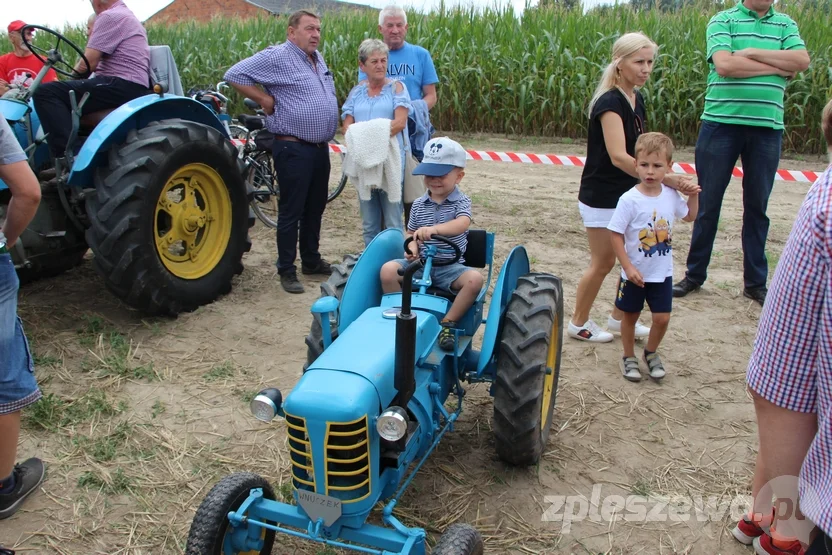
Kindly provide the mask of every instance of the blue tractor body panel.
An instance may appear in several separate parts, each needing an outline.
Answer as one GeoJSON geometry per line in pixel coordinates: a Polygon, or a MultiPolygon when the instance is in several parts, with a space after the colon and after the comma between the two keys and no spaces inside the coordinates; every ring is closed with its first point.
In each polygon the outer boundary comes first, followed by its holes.
{"type": "Polygon", "coordinates": [[[370,243],[360,257],[353,270],[343,292],[340,304],[338,330],[339,334],[344,332],[348,326],[369,308],[378,306],[383,293],[379,272],[386,261],[404,258],[404,235],[402,231],[397,229],[387,229],[378,234],[370,243]]]}
{"type": "Polygon", "coordinates": [[[482,347],[476,371],[478,378],[482,378],[484,374],[494,375],[494,364],[498,352],[502,318],[512,293],[515,289],[518,278],[530,272],[530,265],[527,253],[523,246],[517,246],[512,249],[503,265],[495,285],[488,311],[486,328],[483,336],[482,347]]]}
{"type": "MultiPolygon", "coordinates": [[[[35,112],[31,100],[28,104],[19,100],[11,99],[0,99],[0,117],[7,120],[22,148],[26,150],[31,143],[41,132],[39,118],[35,112]]],[[[27,152],[27,156],[34,157],[33,168],[43,168],[49,161],[48,146],[43,142],[35,149],[34,154],[27,152]]],[[[0,191],[9,187],[0,179],[0,191]]]]}
{"type": "MultiPolygon", "coordinates": [[[[396,318],[385,318],[381,306],[368,309],[360,316],[323,352],[309,368],[307,372],[317,369],[325,369],[361,375],[374,385],[378,394],[378,403],[386,407],[396,395],[393,373],[380,370],[394,367],[395,356],[396,318]]],[[[416,355],[417,361],[427,356],[435,342],[440,330],[440,326],[436,318],[414,306],[414,312],[417,316],[416,333],[416,355]]],[[[338,395],[340,390],[334,382],[329,391],[338,395]]],[[[296,386],[291,395],[298,391],[296,386]]]]}
{"type": "Polygon", "coordinates": [[[227,137],[227,132],[215,114],[201,102],[185,97],[166,95],[150,94],[135,99],[121,106],[112,112],[98,124],[86,140],[75,159],[68,181],[69,186],[89,186],[92,182],[94,170],[101,164],[106,164],[106,154],[110,147],[124,142],[129,132],[147,127],[150,123],[168,119],[177,119],[199,123],[215,128],[227,137]]]}
{"type": "Polygon", "coordinates": [[[0,115],[9,122],[13,123],[22,119],[31,108],[29,104],[15,99],[0,99],[0,115]]]}

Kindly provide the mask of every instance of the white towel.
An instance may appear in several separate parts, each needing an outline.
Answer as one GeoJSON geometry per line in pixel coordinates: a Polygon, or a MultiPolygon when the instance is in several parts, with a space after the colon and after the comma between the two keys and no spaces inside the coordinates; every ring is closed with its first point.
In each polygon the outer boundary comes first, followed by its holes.
{"type": "Polygon", "coordinates": [[[345,136],[347,151],[343,164],[343,171],[355,185],[361,200],[371,200],[371,189],[381,189],[385,191],[390,202],[395,203],[402,200],[402,181],[401,154],[397,138],[390,135],[392,120],[384,118],[377,118],[371,120],[350,125],[345,136]]]}

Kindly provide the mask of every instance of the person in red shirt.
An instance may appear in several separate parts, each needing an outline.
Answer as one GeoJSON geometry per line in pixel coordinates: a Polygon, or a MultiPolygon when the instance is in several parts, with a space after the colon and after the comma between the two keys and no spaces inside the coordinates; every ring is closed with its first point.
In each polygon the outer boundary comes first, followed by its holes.
{"type": "MultiPolygon", "coordinates": [[[[0,57],[0,96],[8,91],[11,85],[20,85],[27,87],[32,83],[44,64],[29,50],[24,46],[21,29],[27,25],[23,21],[17,20],[9,24],[8,29],[9,39],[13,46],[13,51],[0,57]]],[[[49,70],[42,81],[44,83],[57,80],[57,73],[53,70],[49,70]]],[[[31,29],[27,31],[27,38],[31,41],[35,30],[31,29]]]]}

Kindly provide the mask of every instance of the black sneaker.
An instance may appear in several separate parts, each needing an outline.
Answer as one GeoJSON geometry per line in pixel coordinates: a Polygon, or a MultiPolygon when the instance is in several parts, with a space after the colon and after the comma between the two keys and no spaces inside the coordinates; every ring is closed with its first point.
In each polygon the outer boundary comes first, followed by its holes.
{"type": "Polygon", "coordinates": [[[313,268],[307,266],[302,263],[302,273],[308,275],[331,275],[332,271],[330,263],[326,262],[325,260],[321,260],[317,266],[313,268]]]}
{"type": "Polygon", "coordinates": [[[753,300],[763,306],[767,295],[767,287],[757,287],[759,288],[747,289],[747,288],[743,290],[743,295],[748,298],[753,300]]]}
{"type": "Polygon", "coordinates": [[[691,280],[689,278],[685,277],[673,286],[673,297],[685,297],[688,293],[699,290],[701,286],[697,284],[691,280]]]}
{"type": "Polygon", "coordinates": [[[0,555],[15,555],[15,551],[5,548],[2,546],[0,546],[0,555]]]}
{"type": "Polygon", "coordinates": [[[304,288],[302,284],[298,280],[296,272],[289,272],[280,276],[281,284],[284,290],[290,293],[299,294],[304,293],[304,288]]]}
{"type": "Polygon", "coordinates": [[[23,502],[42,482],[45,474],[45,470],[42,460],[35,458],[30,458],[22,463],[15,465],[13,472],[15,477],[15,487],[7,494],[0,494],[0,520],[6,519],[14,514],[20,507],[23,502]]]}
{"type": "Polygon", "coordinates": [[[455,339],[453,329],[456,325],[456,322],[446,321],[441,322],[442,328],[439,335],[438,341],[440,348],[446,351],[453,351],[455,339]]]}

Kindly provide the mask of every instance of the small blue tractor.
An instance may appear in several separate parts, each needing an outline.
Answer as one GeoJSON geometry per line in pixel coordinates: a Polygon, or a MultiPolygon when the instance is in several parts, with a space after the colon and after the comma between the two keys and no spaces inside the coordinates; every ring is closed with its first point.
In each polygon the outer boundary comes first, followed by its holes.
{"type": "MultiPolygon", "coordinates": [[[[14,87],[0,98],[0,116],[8,121],[28,157],[29,164],[41,181],[42,199],[34,219],[10,251],[22,283],[61,273],[80,264],[88,248],[93,250],[95,267],[112,293],[128,305],[144,313],[174,315],[206,305],[231,290],[232,278],[243,271],[242,256],[251,248],[248,231],[254,221],[243,176],[245,168],[230,137],[227,124],[206,103],[167,92],[167,81],[152,72],[147,81],[153,92],[113,109],[81,115],[86,98],[71,97],[73,127],[65,157],[53,158],[31,99],[50,67],[63,76],[72,76],[74,68],[66,56],[78,56],[89,66],[82,49],[62,35],[45,27],[29,25],[22,32],[27,47],[46,64],[28,87],[14,87]],[[30,43],[25,30],[37,29],[38,40],[30,43]],[[44,48],[48,40],[54,47],[44,48]]],[[[7,185],[0,180],[0,221],[6,217],[10,196],[7,185]]]]}
{"type": "MultiPolygon", "coordinates": [[[[260,476],[245,471],[226,476],[209,491],[194,516],[186,546],[187,555],[271,554],[276,531],[335,548],[382,555],[425,555],[426,531],[404,525],[393,513],[405,489],[462,413],[463,383],[489,382],[494,402],[494,436],[498,457],[512,466],[536,465],[544,452],[551,427],[561,359],[563,312],[561,279],[547,273],[531,273],[526,248],[514,246],[504,263],[492,294],[480,350],[474,349],[473,338],[483,321],[484,300],[491,283],[494,235],[483,230],[470,230],[464,264],[476,268],[488,268],[488,281],[455,332],[455,349],[445,352],[437,345],[441,322],[454,297],[431,287],[431,269],[445,261],[433,261],[438,249],[429,244],[423,257],[402,270],[404,289],[399,293],[383,294],[379,273],[384,262],[403,257],[402,231],[390,228],[379,234],[359,257],[347,256],[322,286],[322,296],[312,305],[313,321],[307,344],[307,362],[300,380],[286,398],[275,388],[264,389],[252,400],[251,409],[257,419],[268,422],[279,416],[285,418],[294,504],[278,501],[271,485],[260,476]],[[383,503],[379,525],[367,521],[377,503],[383,503]],[[422,279],[412,279],[417,269],[424,268],[422,279]]],[[[484,542],[475,528],[458,522],[447,529],[431,552],[435,555],[482,555],[484,542]]],[[[457,261],[461,251],[446,237],[433,236],[454,250],[457,261]]]]}

